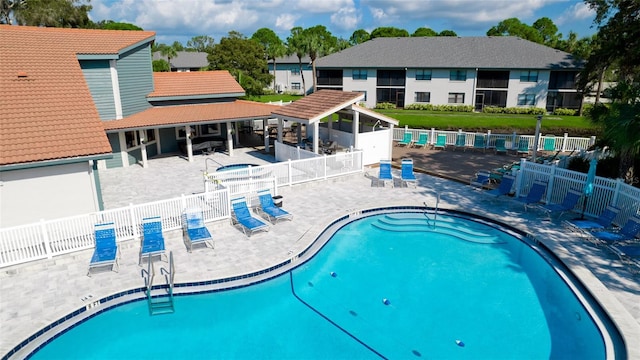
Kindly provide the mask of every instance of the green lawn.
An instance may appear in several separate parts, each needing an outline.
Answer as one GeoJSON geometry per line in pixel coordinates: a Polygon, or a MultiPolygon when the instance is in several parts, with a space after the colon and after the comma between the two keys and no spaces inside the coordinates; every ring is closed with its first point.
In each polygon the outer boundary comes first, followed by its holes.
{"type": "MultiPolygon", "coordinates": [[[[434,128],[442,130],[457,130],[485,132],[490,129],[492,132],[507,133],[515,132],[523,134],[534,134],[536,124],[536,116],[530,115],[496,114],[449,112],[395,109],[389,110],[377,110],[377,112],[398,120],[401,127],[407,126],[411,128],[434,128]]],[[[579,116],[566,116],[544,115],[542,122],[541,133],[560,135],[567,133],[571,136],[584,136],[599,135],[600,130],[587,119],[579,116]]],[[[245,99],[259,102],[282,101],[286,102],[301,99],[301,95],[274,94],[255,97],[245,97],[245,99]]]]}

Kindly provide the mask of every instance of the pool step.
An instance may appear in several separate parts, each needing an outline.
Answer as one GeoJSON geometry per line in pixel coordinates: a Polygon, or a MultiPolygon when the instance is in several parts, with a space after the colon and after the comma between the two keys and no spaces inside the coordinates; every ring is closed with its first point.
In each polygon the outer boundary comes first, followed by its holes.
{"type": "Polygon", "coordinates": [[[499,237],[492,234],[475,230],[464,228],[457,226],[450,221],[435,221],[435,227],[433,220],[429,221],[417,219],[394,219],[382,218],[371,225],[384,231],[397,232],[422,232],[443,234],[455,237],[461,240],[474,243],[485,244],[496,244],[505,243],[499,237]]]}
{"type": "Polygon", "coordinates": [[[424,226],[437,227],[456,230],[468,235],[481,237],[486,236],[497,236],[498,232],[494,229],[488,228],[487,227],[477,228],[467,225],[463,226],[463,227],[458,224],[454,218],[440,217],[436,220],[425,218],[424,216],[407,218],[388,216],[388,215],[378,220],[380,222],[388,225],[403,226],[424,226]]]}
{"type": "Polygon", "coordinates": [[[149,306],[149,310],[151,315],[155,315],[173,313],[175,312],[173,300],[172,296],[162,296],[154,297],[150,298],[148,302],[149,306]]]}

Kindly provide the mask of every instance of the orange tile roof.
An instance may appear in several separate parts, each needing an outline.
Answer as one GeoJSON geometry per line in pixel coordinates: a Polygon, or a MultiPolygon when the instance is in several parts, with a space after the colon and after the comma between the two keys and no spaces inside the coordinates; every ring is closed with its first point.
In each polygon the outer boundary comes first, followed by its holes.
{"type": "Polygon", "coordinates": [[[152,93],[148,95],[150,98],[157,97],[186,96],[191,95],[218,95],[231,93],[236,94],[240,93],[244,95],[244,90],[227,70],[219,70],[215,71],[179,72],[154,72],[154,85],[155,89],[152,93]]]}
{"type": "Polygon", "coordinates": [[[330,114],[339,110],[344,107],[355,103],[363,94],[359,92],[348,92],[336,90],[320,90],[312,94],[296,101],[289,105],[283,106],[275,111],[274,114],[292,118],[310,121],[315,120],[325,114],[330,114]]]}
{"type": "Polygon", "coordinates": [[[111,153],[111,149],[102,124],[77,59],[77,55],[118,54],[120,50],[141,42],[154,40],[155,33],[140,31],[116,31],[33,27],[0,25],[0,114],[0,166],[111,153]]]}
{"type": "Polygon", "coordinates": [[[104,121],[104,130],[113,130],[130,129],[150,127],[167,126],[178,124],[192,124],[200,122],[207,122],[223,120],[237,120],[270,117],[273,111],[281,107],[280,106],[241,100],[237,100],[232,102],[225,102],[205,104],[170,106],[157,106],[119,120],[104,121]]]}

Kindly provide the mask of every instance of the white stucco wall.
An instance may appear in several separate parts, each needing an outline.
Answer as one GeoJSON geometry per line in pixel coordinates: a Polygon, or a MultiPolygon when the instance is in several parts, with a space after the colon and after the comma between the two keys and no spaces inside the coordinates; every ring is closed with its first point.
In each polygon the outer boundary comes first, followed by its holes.
{"type": "Polygon", "coordinates": [[[542,70],[538,71],[538,82],[521,82],[520,79],[521,70],[514,70],[510,72],[506,107],[533,107],[546,108],[546,100],[548,92],[548,87],[550,75],[550,71],[544,71],[542,70]],[[536,94],[535,106],[518,106],[518,94],[536,94]]]}
{"type": "Polygon", "coordinates": [[[363,102],[364,102],[366,107],[371,108],[375,107],[376,101],[376,82],[377,84],[376,69],[367,69],[367,79],[365,80],[357,79],[359,80],[353,80],[352,75],[352,69],[343,69],[343,91],[355,91],[366,92],[366,98],[363,102]]]}
{"type": "Polygon", "coordinates": [[[99,211],[93,173],[90,164],[86,162],[29,169],[0,172],[0,227],[8,227],[36,222],[42,219],[49,220],[99,211]]]}

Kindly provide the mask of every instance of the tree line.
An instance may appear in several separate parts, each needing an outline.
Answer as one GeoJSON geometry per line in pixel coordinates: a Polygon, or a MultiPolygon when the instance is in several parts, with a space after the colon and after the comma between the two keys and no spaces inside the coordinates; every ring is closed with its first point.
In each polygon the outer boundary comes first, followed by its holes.
{"type": "MultiPolygon", "coordinates": [[[[570,32],[565,39],[551,19],[543,17],[528,25],[515,18],[505,19],[486,31],[487,36],[515,36],[570,53],[578,60],[584,60],[584,68],[579,76],[578,89],[585,94],[596,88],[596,105],[585,115],[603,128],[600,147],[608,146],[620,157],[619,176],[629,183],[639,182],[634,170],[640,154],[640,16],[640,0],[583,0],[597,14],[593,24],[599,29],[595,35],[579,39],[576,33],[570,32]],[[599,100],[604,80],[617,84],[609,90],[610,104],[604,104],[599,100]]],[[[260,28],[249,38],[236,31],[231,31],[217,43],[208,35],[195,36],[184,46],[178,42],[171,44],[153,44],[153,51],[159,51],[170,59],[176,56],[178,51],[199,51],[208,53],[209,69],[214,70],[218,69],[231,71],[248,95],[261,94],[275,78],[268,71],[268,61],[273,62],[275,72],[277,59],[285,55],[296,55],[299,61],[300,73],[304,75],[302,59],[308,56],[311,60],[314,89],[316,82],[315,62],[318,58],[379,37],[436,36],[458,36],[453,30],[436,31],[422,27],[417,29],[411,34],[406,30],[393,27],[378,27],[370,33],[363,29],[355,30],[349,39],[336,38],[323,24],[307,28],[293,27],[286,39],[282,40],[269,28],[260,28]]],[[[92,8],[88,0],[0,0],[0,23],[37,26],[132,30],[143,30],[136,25],[105,20],[93,23],[87,15],[92,8]]],[[[168,69],[168,64],[155,63],[154,67],[168,69]]],[[[302,78],[304,90],[306,80],[302,78]]]]}

